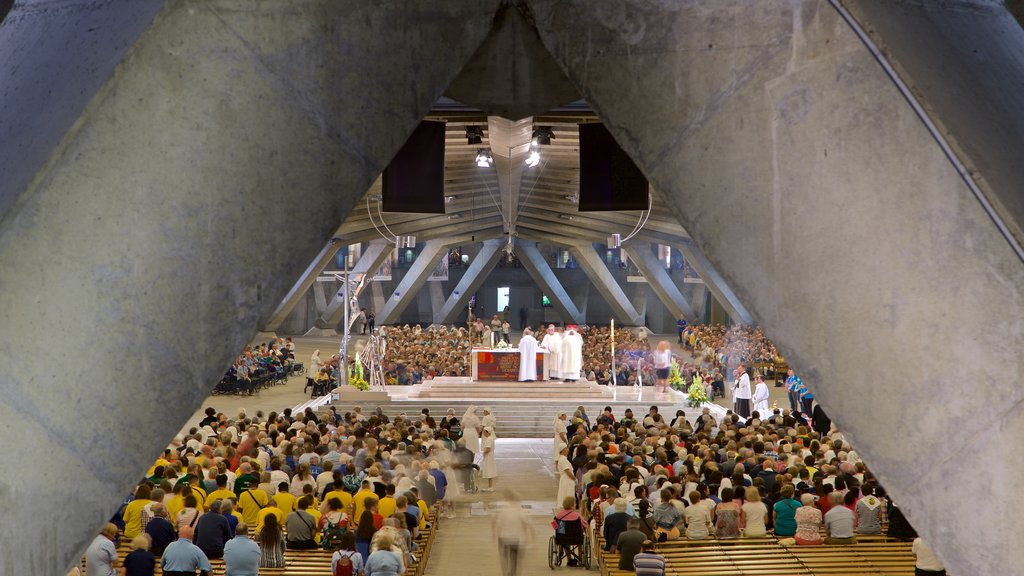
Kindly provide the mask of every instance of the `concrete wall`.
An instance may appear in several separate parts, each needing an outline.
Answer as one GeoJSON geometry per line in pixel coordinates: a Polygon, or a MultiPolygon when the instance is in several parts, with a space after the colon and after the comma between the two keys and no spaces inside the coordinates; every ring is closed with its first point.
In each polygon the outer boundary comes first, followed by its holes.
{"type": "MultiPolygon", "coordinates": [[[[810,386],[924,536],[930,539],[953,573],[997,574],[1019,562],[1016,546],[1022,535],[1014,516],[1023,498],[1013,490],[1020,474],[1009,463],[1024,460],[1024,451],[1015,440],[1024,429],[1016,407],[1024,398],[1020,385],[1024,267],[876,61],[829,5],[820,1],[780,2],[730,0],[710,3],[559,2],[531,1],[544,41],[616,137],[658,189],[672,200],[682,224],[810,386]],[[980,509],[972,495],[994,493],[1003,505],[980,509]]],[[[1001,86],[1019,85],[1019,76],[1001,86]]]]}
{"type": "MultiPolygon", "coordinates": [[[[0,504],[7,520],[0,528],[0,574],[63,574],[170,438],[206,396],[231,359],[269,315],[486,34],[496,2],[453,2],[421,8],[402,2],[249,2],[175,1],[154,20],[47,161],[47,165],[9,211],[0,230],[0,347],[19,351],[0,374],[0,416],[6,429],[0,462],[4,469],[33,472],[6,474],[0,484],[0,504]],[[425,54],[446,54],[446,59],[420,57],[425,54]]],[[[16,28],[15,44],[40,34],[57,43],[61,32],[40,22],[16,28]]],[[[4,83],[4,104],[17,98],[4,83]]],[[[96,10],[114,2],[88,2],[96,10]]]]}

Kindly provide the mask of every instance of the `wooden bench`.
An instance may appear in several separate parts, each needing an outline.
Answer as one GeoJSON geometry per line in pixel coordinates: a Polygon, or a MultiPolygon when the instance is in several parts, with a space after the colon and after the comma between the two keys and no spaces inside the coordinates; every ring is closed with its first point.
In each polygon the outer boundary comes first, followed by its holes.
{"type": "MultiPolygon", "coordinates": [[[[773,536],[762,538],[688,540],[683,539],[657,544],[657,552],[666,557],[666,573],[675,576],[744,576],[833,575],[856,576],[913,576],[915,562],[910,543],[887,539],[881,535],[861,536],[857,544],[850,545],[784,546],[773,536]]],[[[619,554],[601,551],[597,554],[602,576],[627,576],[633,572],[618,569],[619,554]]],[[[604,547],[603,539],[596,538],[596,545],[604,547]]]]}

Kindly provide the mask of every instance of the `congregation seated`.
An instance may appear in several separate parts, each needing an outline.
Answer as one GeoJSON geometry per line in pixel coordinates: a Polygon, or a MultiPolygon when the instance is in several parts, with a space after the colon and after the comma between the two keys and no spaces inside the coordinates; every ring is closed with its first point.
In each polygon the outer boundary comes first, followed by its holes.
{"type": "Polygon", "coordinates": [[[440,376],[466,376],[469,364],[470,338],[465,328],[450,327],[445,325],[433,326],[424,329],[418,325],[411,327],[407,324],[402,326],[392,326],[382,327],[381,331],[386,339],[385,366],[385,379],[388,385],[411,385],[440,376]]]}

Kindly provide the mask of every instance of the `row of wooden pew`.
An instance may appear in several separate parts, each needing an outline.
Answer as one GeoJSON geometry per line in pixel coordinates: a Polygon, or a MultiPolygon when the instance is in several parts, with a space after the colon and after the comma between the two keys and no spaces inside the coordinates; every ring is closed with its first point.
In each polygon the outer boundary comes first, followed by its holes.
{"type": "MultiPolygon", "coordinates": [[[[910,542],[892,540],[882,536],[858,536],[858,543],[853,545],[783,546],[775,536],[760,538],[689,540],[683,539],[657,544],[657,552],[666,557],[666,576],[793,576],[797,575],[864,576],[913,576],[915,561],[910,542]]],[[[601,576],[630,576],[633,572],[618,569],[619,554],[603,552],[604,539],[597,539],[594,544],[600,547],[595,554],[600,558],[601,576]]]]}
{"type": "MultiPolygon", "coordinates": [[[[327,576],[331,574],[331,564],[332,552],[318,549],[314,550],[285,550],[285,568],[260,568],[260,576],[327,576]]],[[[406,571],[405,576],[423,576],[437,529],[440,517],[435,510],[432,510],[429,518],[430,526],[420,531],[420,536],[416,541],[419,547],[414,551],[415,561],[406,571]]],[[[131,551],[130,542],[122,536],[118,549],[118,555],[121,560],[131,551]]],[[[211,560],[214,576],[223,576],[225,572],[223,559],[211,560]]],[[[163,576],[158,560],[155,576],[163,576]]],[[[85,574],[85,558],[83,557],[81,563],[82,574],[85,574]]]]}

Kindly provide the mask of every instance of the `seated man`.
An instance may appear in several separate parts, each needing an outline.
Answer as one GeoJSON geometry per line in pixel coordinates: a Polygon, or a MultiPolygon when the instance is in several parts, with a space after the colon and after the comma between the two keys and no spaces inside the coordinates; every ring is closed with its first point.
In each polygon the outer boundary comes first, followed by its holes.
{"type": "Polygon", "coordinates": [[[569,559],[568,566],[578,566],[580,559],[579,548],[583,543],[583,534],[585,534],[586,524],[584,519],[575,509],[575,496],[566,496],[562,503],[562,509],[554,517],[552,524],[553,528],[556,532],[556,538],[563,554],[569,559]],[[578,533],[574,526],[578,526],[578,533]]]}
{"type": "Polygon", "coordinates": [[[842,496],[837,491],[828,495],[833,505],[824,516],[824,522],[827,536],[824,540],[824,544],[839,545],[856,544],[856,540],[854,536],[855,518],[854,514],[848,507],[844,506],[842,496]]]}

